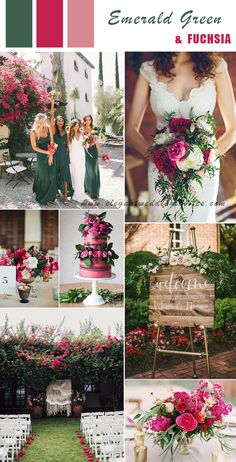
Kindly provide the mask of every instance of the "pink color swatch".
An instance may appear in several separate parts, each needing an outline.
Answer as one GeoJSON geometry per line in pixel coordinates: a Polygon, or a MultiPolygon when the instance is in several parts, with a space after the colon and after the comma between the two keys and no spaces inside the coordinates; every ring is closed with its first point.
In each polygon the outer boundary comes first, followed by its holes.
{"type": "Polygon", "coordinates": [[[94,47],[94,0],[68,0],[68,47],[94,47]]]}
{"type": "Polygon", "coordinates": [[[63,47],[63,0],[37,0],[37,47],[63,47]]]}

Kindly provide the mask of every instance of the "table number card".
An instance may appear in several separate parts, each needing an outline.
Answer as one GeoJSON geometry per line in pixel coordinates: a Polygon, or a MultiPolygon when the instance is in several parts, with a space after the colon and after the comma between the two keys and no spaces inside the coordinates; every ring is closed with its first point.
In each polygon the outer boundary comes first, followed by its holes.
{"type": "Polygon", "coordinates": [[[14,266],[0,266],[0,295],[15,295],[16,289],[16,267],[14,266]]]}

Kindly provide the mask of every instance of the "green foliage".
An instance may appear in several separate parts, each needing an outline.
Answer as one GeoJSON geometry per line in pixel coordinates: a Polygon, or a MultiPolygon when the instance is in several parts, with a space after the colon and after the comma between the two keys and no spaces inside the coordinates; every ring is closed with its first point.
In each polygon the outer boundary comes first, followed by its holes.
{"type": "Polygon", "coordinates": [[[206,275],[208,282],[212,282],[215,283],[216,291],[216,298],[220,298],[233,297],[236,295],[236,269],[228,260],[224,255],[214,252],[210,252],[208,251],[201,254],[201,259],[205,261],[208,266],[206,275]]]}
{"type": "Polygon", "coordinates": [[[236,259],[236,228],[234,224],[221,224],[220,227],[220,239],[221,253],[228,258],[231,263],[235,265],[236,259]]]}
{"type": "Polygon", "coordinates": [[[99,52],[99,73],[98,77],[99,85],[100,86],[102,87],[104,84],[103,69],[103,65],[102,52],[99,52]]]}
{"type": "MultiPolygon", "coordinates": [[[[67,292],[61,293],[60,296],[60,302],[63,303],[80,303],[91,293],[90,290],[81,288],[82,289],[71,289],[67,292]]],[[[98,290],[98,292],[104,299],[106,304],[114,304],[118,302],[123,301],[123,292],[111,292],[110,290],[106,289],[102,289],[98,290]]]]}
{"type": "Polygon", "coordinates": [[[110,123],[113,133],[118,136],[122,136],[123,135],[124,121],[124,108],[123,97],[121,93],[121,97],[120,102],[119,102],[114,106],[110,112],[110,123]]]}
{"type": "Polygon", "coordinates": [[[139,298],[138,297],[135,301],[134,299],[126,298],[125,307],[125,312],[126,318],[125,320],[126,332],[128,332],[133,329],[137,327],[146,327],[148,323],[148,312],[149,304],[148,300],[143,300],[139,298]]]}
{"type": "Polygon", "coordinates": [[[10,134],[8,142],[8,146],[11,158],[13,159],[15,158],[15,154],[21,152],[25,152],[25,146],[28,144],[29,140],[29,136],[26,132],[25,127],[22,127],[16,124],[10,126],[10,134]]]}
{"type": "Polygon", "coordinates": [[[159,260],[157,256],[151,252],[147,251],[138,251],[128,255],[125,260],[126,282],[126,297],[134,299],[134,300],[138,298],[142,300],[149,300],[149,272],[142,273],[142,279],[139,274],[137,276],[137,267],[142,265],[146,265],[149,263],[157,264],[159,260]]]}
{"type": "Polygon", "coordinates": [[[71,90],[69,94],[69,98],[73,101],[74,105],[74,112],[73,117],[76,118],[77,118],[76,103],[76,101],[80,99],[80,95],[79,91],[75,86],[75,88],[71,90]]]}
{"type": "Polygon", "coordinates": [[[227,324],[235,324],[236,322],[236,298],[224,298],[226,299],[216,300],[215,309],[215,329],[222,328],[227,324]]]}
{"type": "Polygon", "coordinates": [[[119,69],[118,56],[118,52],[116,52],[115,59],[115,77],[116,89],[119,89],[120,88],[119,75],[119,69]]]}
{"type": "MultiPolygon", "coordinates": [[[[97,124],[102,131],[105,131],[107,126],[111,125],[112,127],[113,119],[111,113],[116,107],[116,112],[113,117],[117,119],[118,115],[123,114],[123,104],[121,107],[121,103],[123,96],[123,92],[119,90],[112,88],[114,87],[109,86],[105,88],[98,84],[97,91],[95,98],[95,105],[97,109],[97,124]]],[[[114,126],[115,128],[115,121],[114,126]]]]}
{"type": "MultiPolygon", "coordinates": [[[[60,53],[53,53],[56,55],[58,54],[58,58],[56,60],[56,69],[53,69],[56,71],[57,79],[56,83],[58,91],[60,92],[60,99],[63,103],[67,101],[67,95],[64,74],[60,57],[60,53]]],[[[66,110],[66,106],[59,106],[56,111],[57,115],[61,115],[66,121],[67,119],[66,110]]],[[[53,64],[53,59],[52,62],[53,64]]]]}

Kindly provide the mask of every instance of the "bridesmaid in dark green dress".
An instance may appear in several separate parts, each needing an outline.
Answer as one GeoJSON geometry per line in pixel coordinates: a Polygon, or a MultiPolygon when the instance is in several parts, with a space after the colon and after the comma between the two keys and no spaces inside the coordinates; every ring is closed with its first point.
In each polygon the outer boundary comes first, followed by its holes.
{"type": "MultiPolygon", "coordinates": [[[[100,189],[100,174],[99,167],[98,158],[101,152],[101,150],[98,142],[92,146],[85,149],[85,174],[84,187],[85,193],[93,199],[97,199],[99,197],[100,189]]],[[[83,119],[84,134],[93,134],[93,119],[91,115],[86,115],[83,119]]]]}
{"type": "Polygon", "coordinates": [[[33,187],[33,191],[36,195],[36,200],[42,205],[46,205],[51,202],[55,201],[57,192],[56,171],[56,165],[52,153],[48,149],[48,144],[54,145],[54,141],[52,133],[45,114],[38,114],[35,119],[33,127],[30,134],[30,139],[33,150],[37,152],[37,167],[33,187]]]}
{"type": "Polygon", "coordinates": [[[73,194],[72,182],[71,178],[69,162],[70,162],[69,155],[67,136],[65,124],[65,119],[60,115],[55,118],[54,107],[54,101],[52,98],[51,107],[51,127],[55,142],[58,146],[56,154],[56,165],[57,185],[59,190],[63,192],[64,196],[64,203],[66,204],[68,201],[67,196],[73,197],[73,194]]]}

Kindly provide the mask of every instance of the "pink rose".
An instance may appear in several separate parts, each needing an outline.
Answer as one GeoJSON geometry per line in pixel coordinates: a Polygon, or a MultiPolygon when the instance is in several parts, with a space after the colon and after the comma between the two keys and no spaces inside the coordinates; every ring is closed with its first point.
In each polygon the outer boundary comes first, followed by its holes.
{"type": "Polygon", "coordinates": [[[80,255],[81,258],[87,258],[88,256],[88,251],[87,250],[83,250],[80,255]]]}
{"type": "Polygon", "coordinates": [[[176,166],[176,162],[184,159],[186,156],[188,149],[188,143],[184,141],[176,141],[176,142],[167,148],[167,153],[171,163],[172,163],[173,166],[176,166]]]}
{"type": "Polygon", "coordinates": [[[190,432],[196,429],[198,425],[198,423],[194,416],[192,414],[188,413],[186,413],[179,415],[176,419],[176,423],[180,428],[186,432],[190,432]]]}
{"type": "Polygon", "coordinates": [[[107,258],[108,254],[108,252],[107,251],[103,251],[102,254],[103,258],[107,258]]]}
{"type": "Polygon", "coordinates": [[[93,251],[93,256],[94,258],[98,258],[98,251],[93,251]]]}

